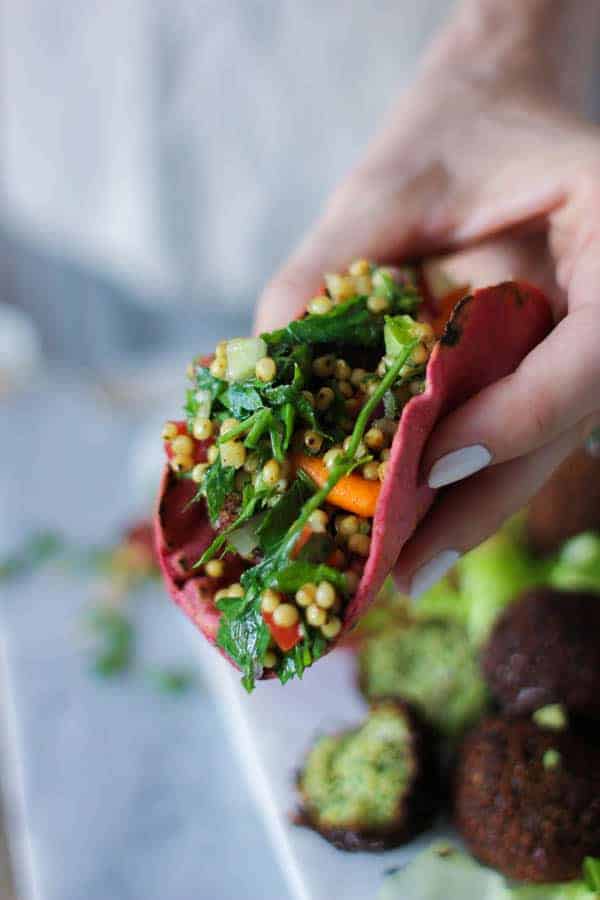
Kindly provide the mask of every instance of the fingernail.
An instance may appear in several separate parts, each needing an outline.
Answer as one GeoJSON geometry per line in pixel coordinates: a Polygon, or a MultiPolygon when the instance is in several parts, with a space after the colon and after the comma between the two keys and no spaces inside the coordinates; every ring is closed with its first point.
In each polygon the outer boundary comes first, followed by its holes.
{"type": "Polygon", "coordinates": [[[460,558],[460,553],[454,550],[450,549],[441,552],[435,556],[417,570],[413,577],[409,592],[411,597],[415,599],[439,581],[456,562],[460,558]]]}
{"type": "Polygon", "coordinates": [[[431,488],[439,488],[460,480],[488,466],[493,456],[486,447],[480,444],[476,444],[449,453],[443,456],[434,463],[429,474],[428,483],[431,488]]]}

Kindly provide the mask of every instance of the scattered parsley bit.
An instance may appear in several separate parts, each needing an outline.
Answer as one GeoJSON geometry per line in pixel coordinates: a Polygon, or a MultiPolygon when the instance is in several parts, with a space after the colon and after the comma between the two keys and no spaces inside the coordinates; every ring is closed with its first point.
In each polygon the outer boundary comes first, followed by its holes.
{"type": "Polygon", "coordinates": [[[25,575],[31,574],[45,564],[58,558],[64,552],[65,542],[61,535],[53,531],[40,531],[33,533],[25,539],[20,549],[9,556],[0,563],[0,580],[7,580],[25,575]]]}
{"type": "Polygon", "coordinates": [[[134,634],[132,625],[124,613],[111,607],[97,607],[89,611],[87,622],[88,630],[98,643],[92,662],[92,671],[103,677],[110,677],[127,671],[131,666],[133,657],[134,634]]]}
{"type": "Polygon", "coordinates": [[[154,666],[146,669],[146,673],[147,679],[151,686],[159,692],[164,694],[175,695],[180,695],[190,690],[196,681],[195,674],[191,669],[178,667],[164,667],[154,666]]]}

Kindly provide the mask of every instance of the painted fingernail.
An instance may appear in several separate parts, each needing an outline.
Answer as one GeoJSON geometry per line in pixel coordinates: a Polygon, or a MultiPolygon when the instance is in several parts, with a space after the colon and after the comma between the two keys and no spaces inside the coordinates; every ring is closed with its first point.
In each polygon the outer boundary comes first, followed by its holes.
{"type": "Polygon", "coordinates": [[[439,581],[456,562],[460,558],[460,553],[454,550],[450,549],[441,552],[435,556],[417,570],[412,579],[410,590],[410,595],[414,600],[439,581]]]}
{"type": "Polygon", "coordinates": [[[492,456],[488,449],[484,445],[476,444],[449,453],[443,456],[434,463],[429,474],[428,483],[431,488],[439,488],[465,478],[484,468],[490,464],[492,456]]]}

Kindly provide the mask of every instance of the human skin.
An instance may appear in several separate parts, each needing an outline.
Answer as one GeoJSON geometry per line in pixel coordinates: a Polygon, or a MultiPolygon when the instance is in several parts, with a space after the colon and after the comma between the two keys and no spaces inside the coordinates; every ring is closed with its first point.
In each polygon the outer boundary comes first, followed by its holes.
{"type": "Polygon", "coordinates": [[[398,101],[361,161],[333,193],[318,221],[266,288],[258,304],[257,330],[276,328],[298,312],[319,286],[323,271],[339,271],[357,256],[386,262],[450,254],[446,264],[451,273],[477,287],[507,278],[528,278],[551,295],[557,327],[512,374],[482,391],[437,425],[424,454],[423,476],[445,489],[399,557],[395,573],[401,588],[418,592],[443,573],[444,559],[449,563],[495,531],[506,518],[525,504],[566,456],[600,423],[600,129],[582,117],[581,108],[600,28],[600,4],[595,0],[464,0],[428,52],[414,86],[398,101]],[[474,454],[449,457],[457,450],[479,448],[474,454]],[[480,469],[464,478],[470,463],[480,469]]]}

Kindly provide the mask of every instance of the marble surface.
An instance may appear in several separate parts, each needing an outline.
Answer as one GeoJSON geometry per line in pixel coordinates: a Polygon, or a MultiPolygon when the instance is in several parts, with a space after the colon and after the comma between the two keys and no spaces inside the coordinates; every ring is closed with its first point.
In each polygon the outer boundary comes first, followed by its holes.
{"type": "Polygon", "coordinates": [[[326,732],[338,732],[359,723],[365,715],[366,705],[356,688],[356,668],[352,653],[340,648],[305,673],[303,679],[290,681],[284,689],[275,681],[262,684],[249,696],[239,689],[239,675],[223,660],[215,660],[214,652],[206,643],[196,645],[199,657],[224,709],[228,728],[262,814],[282,869],[285,873],[290,897],[294,900],[330,900],[337,897],[347,900],[375,900],[387,871],[404,865],[433,840],[442,837],[456,841],[456,834],[442,822],[406,845],[380,853],[340,852],[312,830],[295,826],[291,820],[297,803],[294,787],[294,776],[299,764],[317,736],[326,732]]]}
{"type": "MultiPolygon", "coordinates": [[[[2,586],[0,601],[3,696],[3,777],[9,791],[12,839],[21,898],[39,900],[139,900],[152,897],[281,900],[289,893],[208,682],[179,699],[157,695],[133,677],[110,683],[91,678],[77,640],[79,615],[89,600],[92,584],[49,568],[34,576],[2,586]]],[[[0,432],[3,436],[0,473],[0,556],[34,526],[55,526],[80,543],[100,543],[110,539],[131,514],[131,486],[124,461],[140,427],[83,384],[48,377],[33,390],[0,402],[0,432]]],[[[139,600],[139,654],[144,658],[196,663],[196,636],[156,587],[139,600]]]]}

